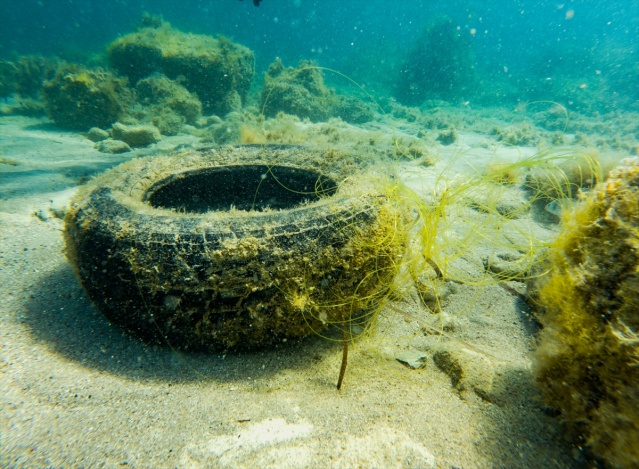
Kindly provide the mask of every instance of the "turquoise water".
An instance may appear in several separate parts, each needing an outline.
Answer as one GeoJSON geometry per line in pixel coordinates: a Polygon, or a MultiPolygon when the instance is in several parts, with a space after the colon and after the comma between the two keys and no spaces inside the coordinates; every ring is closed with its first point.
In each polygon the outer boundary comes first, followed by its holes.
{"type": "Polygon", "coordinates": [[[71,62],[93,61],[112,40],[133,30],[143,12],[161,16],[179,30],[212,35],[223,34],[255,51],[257,78],[277,56],[287,65],[296,65],[300,59],[314,59],[322,66],[334,68],[348,75],[380,96],[392,95],[400,72],[416,42],[433,21],[444,18],[454,25],[468,50],[476,86],[469,92],[443,97],[447,100],[468,101],[497,104],[539,99],[556,100],[570,109],[570,97],[563,86],[550,87],[549,83],[566,82],[591,92],[587,99],[600,104],[584,106],[590,110],[637,109],[639,97],[639,3],[634,0],[612,1],[583,0],[568,2],[546,1],[451,1],[393,2],[384,0],[354,1],[265,0],[256,8],[250,0],[182,1],[20,1],[2,0],[0,20],[0,57],[6,60],[22,54],[55,55],[71,62]]]}

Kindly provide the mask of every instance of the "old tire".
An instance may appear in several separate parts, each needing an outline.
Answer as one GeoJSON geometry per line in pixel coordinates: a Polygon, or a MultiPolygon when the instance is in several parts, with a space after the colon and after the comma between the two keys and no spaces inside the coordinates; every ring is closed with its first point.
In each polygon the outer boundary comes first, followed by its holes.
{"type": "Polygon", "coordinates": [[[92,301],[113,322],[144,339],[184,349],[237,349],[268,345],[321,330],[329,324],[347,320],[374,306],[387,293],[406,240],[394,231],[404,214],[377,189],[354,188],[358,185],[339,184],[345,174],[311,163],[331,159],[326,151],[296,147],[246,146],[220,149],[187,150],[166,156],[136,159],[112,169],[80,189],[67,214],[65,232],[67,256],[92,301]]]}

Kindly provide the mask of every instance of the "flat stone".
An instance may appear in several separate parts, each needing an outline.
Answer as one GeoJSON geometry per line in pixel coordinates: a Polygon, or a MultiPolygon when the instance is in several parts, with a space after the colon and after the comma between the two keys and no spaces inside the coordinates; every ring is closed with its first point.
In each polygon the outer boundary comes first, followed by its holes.
{"type": "Polygon", "coordinates": [[[416,350],[410,350],[400,353],[394,358],[401,363],[412,369],[416,369],[424,367],[426,364],[426,360],[429,356],[424,353],[416,350]]]}

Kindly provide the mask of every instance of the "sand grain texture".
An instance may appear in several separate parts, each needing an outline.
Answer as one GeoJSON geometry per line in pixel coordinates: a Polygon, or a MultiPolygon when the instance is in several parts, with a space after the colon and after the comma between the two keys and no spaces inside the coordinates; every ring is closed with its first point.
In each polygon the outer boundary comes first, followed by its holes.
{"type": "MultiPolygon", "coordinates": [[[[289,346],[261,352],[219,355],[190,355],[141,343],[110,324],[90,303],[63,256],[62,220],[55,215],[62,210],[79,182],[128,158],[158,150],[137,150],[126,156],[105,155],[95,150],[91,142],[76,134],[61,132],[36,119],[5,117],[0,124],[1,155],[18,165],[0,165],[0,401],[1,467],[203,467],[385,467],[567,467],[575,464],[570,448],[563,442],[558,421],[545,413],[532,383],[529,358],[535,329],[518,297],[499,287],[476,288],[459,284],[447,298],[445,309],[456,319],[451,334],[459,340],[443,340],[439,352],[448,358],[434,361],[433,336],[425,335],[418,323],[390,309],[382,313],[375,337],[353,347],[343,391],[334,389],[342,353],[340,345],[314,337],[289,346]],[[410,370],[393,357],[412,348],[427,354],[424,367],[410,370]],[[461,369],[458,377],[446,362],[461,369]],[[491,351],[486,356],[476,349],[491,351]]],[[[394,306],[419,317],[425,310],[400,303],[394,306]]],[[[410,178],[428,177],[428,168],[410,172],[410,178]]],[[[164,138],[163,149],[184,142],[164,138]]]]}

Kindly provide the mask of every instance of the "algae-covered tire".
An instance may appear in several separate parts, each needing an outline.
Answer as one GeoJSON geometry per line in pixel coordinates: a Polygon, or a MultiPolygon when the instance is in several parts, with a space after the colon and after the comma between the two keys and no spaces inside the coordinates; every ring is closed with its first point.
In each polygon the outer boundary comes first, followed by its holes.
{"type": "Polygon", "coordinates": [[[396,230],[405,215],[378,190],[341,182],[345,175],[337,166],[327,167],[333,153],[301,147],[265,146],[243,146],[218,149],[184,150],[170,155],[133,160],[110,170],[80,189],[67,213],[65,232],[67,255],[90,298],[108,318],[143,339],[185,349],[238,349],[274,344],[291,337],[301,337],[372,308],[389,289],[406,240],[396,230]]]}

